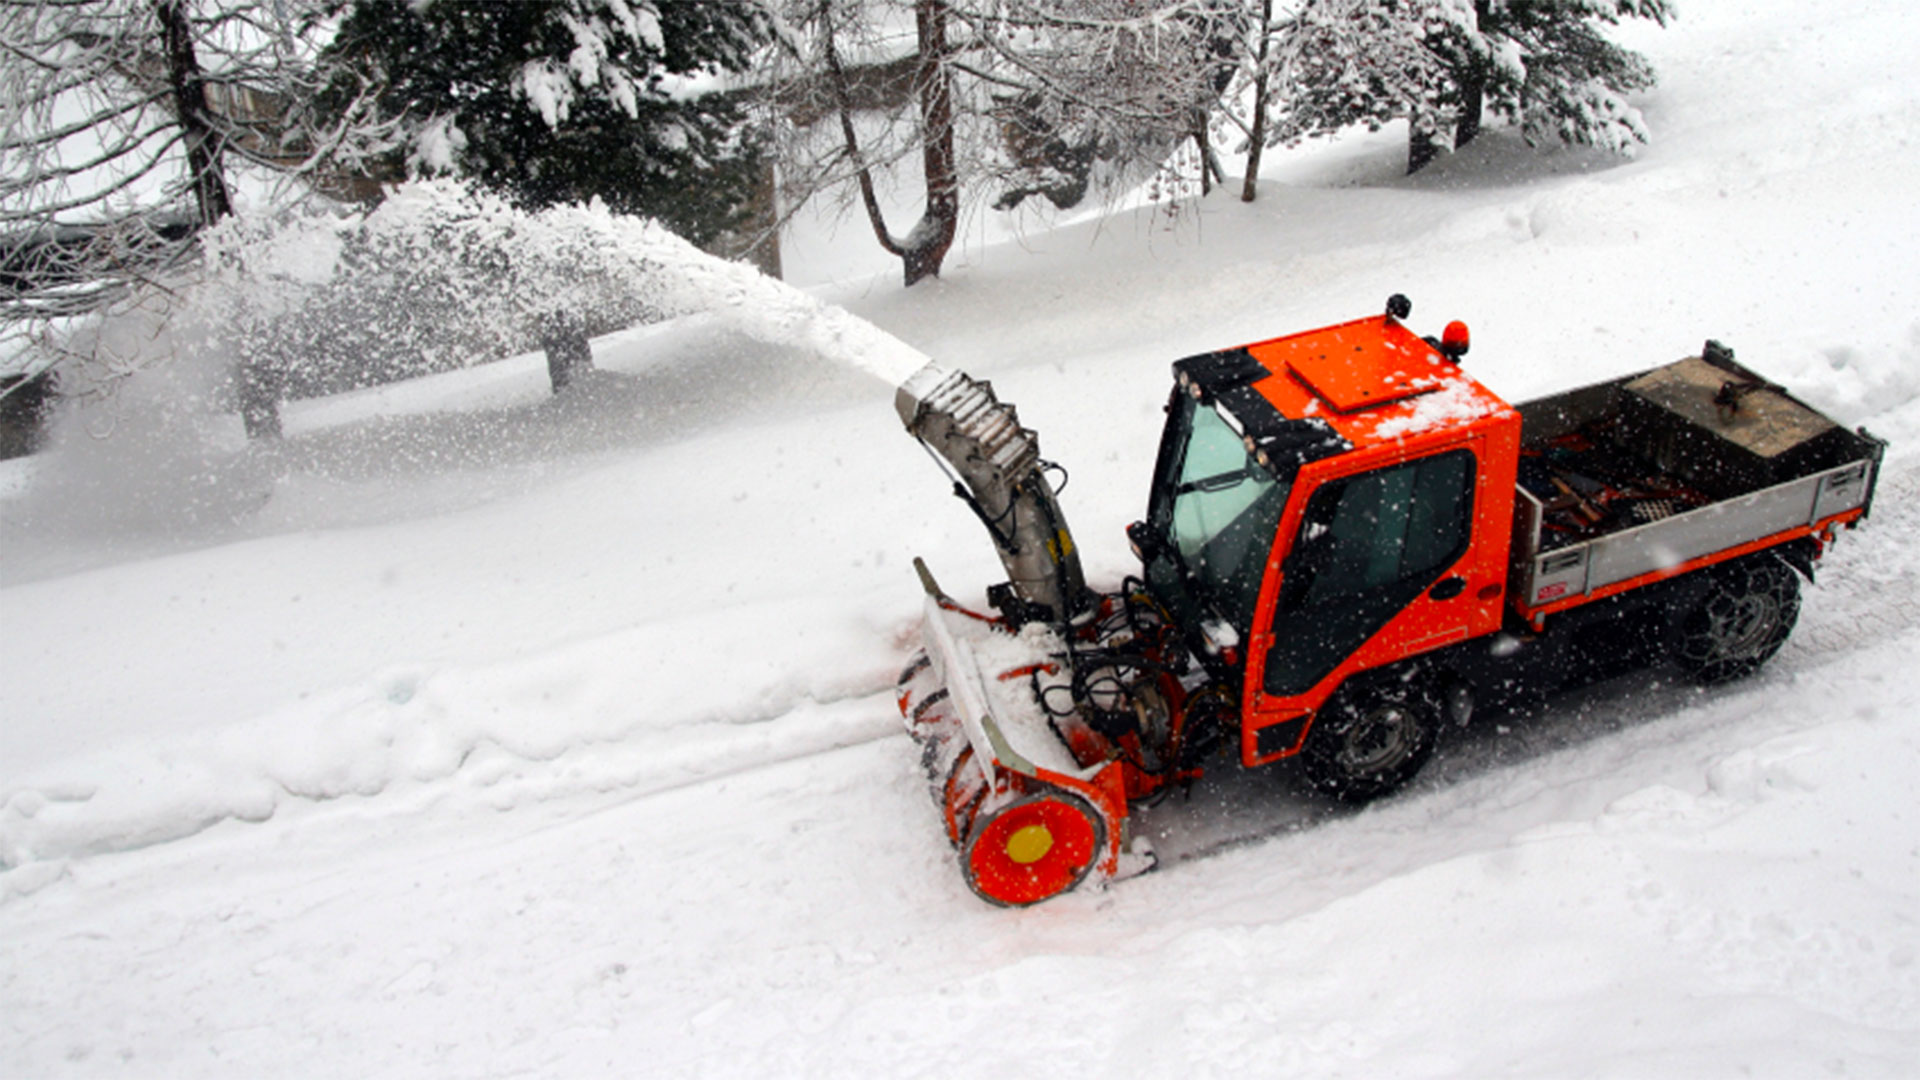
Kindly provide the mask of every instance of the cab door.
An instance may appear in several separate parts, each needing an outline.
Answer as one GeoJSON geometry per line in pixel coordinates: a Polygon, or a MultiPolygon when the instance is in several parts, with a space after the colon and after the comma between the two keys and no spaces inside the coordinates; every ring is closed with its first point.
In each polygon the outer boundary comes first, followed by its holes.
{"type": "Polygon", "coordinates": [[[1252,642],[1246,700],[1252,704],[1245,757],[1251,765],[1293,752],[1304,733],[1304,719],[1346,675],[1467,637],[1480,606],[1462,568],[1473,545],[1474,510],[1481,440],[1475,439],[1394,464],[1324,479],[1307,493],[1291,534],[1278,539],[1285,546],[1280,576],[1265,627],[1252,642]]]}

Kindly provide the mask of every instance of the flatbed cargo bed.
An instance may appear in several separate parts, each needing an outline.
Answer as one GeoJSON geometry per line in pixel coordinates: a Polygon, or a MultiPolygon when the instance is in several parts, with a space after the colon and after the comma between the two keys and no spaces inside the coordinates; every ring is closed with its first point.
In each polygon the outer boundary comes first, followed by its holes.
{"type": "Polygon", "coordinates": [[[1866,515],[1884,442],[1846,429],[1734,361],[1730,352],[1709,341],[1703,355],[1522,404],[1522,447],[1517,488],[1513,596],[1518,611],[1531,619],[1700,565],[1826,530],[1866,515]]]}

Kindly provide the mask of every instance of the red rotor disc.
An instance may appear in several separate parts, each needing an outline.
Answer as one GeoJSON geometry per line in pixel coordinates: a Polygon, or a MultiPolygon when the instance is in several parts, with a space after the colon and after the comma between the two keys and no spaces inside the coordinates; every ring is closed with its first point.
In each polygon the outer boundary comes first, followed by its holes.
{"type": "Polygon", "coordinates": [[[1095,811],[1082,799],[1061,790],[1019,799],[977,823],[963,853],[962,863],[969,885],[986,900],[1006,906],[1024,906],[1044,900],[1073,888],[1089,874],[1105,842],[1105,826],[1095,811]]]}

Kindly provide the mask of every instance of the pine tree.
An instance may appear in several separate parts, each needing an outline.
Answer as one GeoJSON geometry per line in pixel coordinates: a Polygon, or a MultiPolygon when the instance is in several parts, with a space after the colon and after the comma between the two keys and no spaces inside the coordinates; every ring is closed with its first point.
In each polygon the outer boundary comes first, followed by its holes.
{"type": "Polygon", "coordinates": [[[1512,121],[1531,144],[1554,140],[1626,153],[1649,138],[1643,120],[1624,95],[1653,86],[1655,73],[1644,58],[1607,40],[1602,30],[1624,18],[1647,18],[1664,25],[1672,15],[1670,0],[1305,0],[1290,18],[1265,20],[1271,29],[1249,50],[1265,58],[1248,65],[1256,89],[1271,83],[1266,106],[1246,125],[1252,136],[1266,145],[1334,132],[1359,123],[1376,130],[1387,122],[1405,120],[1409,128],[1408,172],[1423,168],[1449,140],[1456,149],[1473,141],[1488,113],[1512,121]]]}
{"type": "Polygon", "coordinates": [[[1649,139],[1639,112],[1624,101],[1624,94],[1653,87],[1656,75],[1645,58],[1606,39],[1601,29],[1625,18],[1648,18],[1663,26],[1673,15],[1670,0],[1474,0],[1471,20],[1456,16],[1434,38],[1434,48],[1446,61],[1455,90],[1450,103],[1457,119],[1452,142],[1457,149],[1477,137],[1485,111],[1514,120],[1530,144],[1552,140],[1622,152],[1649,139]]]}
{"type": "Polygon", "coordinates": [[[413,0],[352,0],[326,58],[342,70],[379,85],[379,107],[406,126],[405,150],[387,163],[393,173],[465,175],[531,208],[600,198],[615,211],[656,217],[695,243],[708,243],[740,225],[760,177],[759,145],[743,129],[744,111],[731,96],[709,91],[718,78],[745,70],[770,30],[764,10],[755,2],[702,3],[691,0],[546,0],[509,3],[420,3],[413,0]]]}
{"type": "Polygon", "coordinates": [[[1374,131],[1393,120],[1407,119],[1410,132],[1410,173],[1427,163],[1422,154],[1453,92],[1448,66],[1428,42],[1443,26],[1432,17],[1453,12],[1463,0],[1308,0],[1283,29],[1280,42],[1269,55],[1281,88],[1274,101],[1276,115],[1267,121],[1269,142],[1293,141],[1362,124],[1374,131]]]}

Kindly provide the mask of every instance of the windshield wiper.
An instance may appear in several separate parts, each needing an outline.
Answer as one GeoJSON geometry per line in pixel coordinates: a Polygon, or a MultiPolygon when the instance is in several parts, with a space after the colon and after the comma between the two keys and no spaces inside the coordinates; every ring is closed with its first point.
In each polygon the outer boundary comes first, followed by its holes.
{"type": "Polygon", "coordinates": [[[1175,491],[1176,496],[1198,491],[1206,493],[1212,493],[1228,489],[1254,476],[1254,471],[1248,467],[1233,471],[1215,475],[1180,485],[1175,491]]]}

